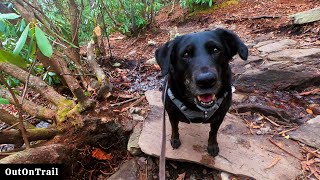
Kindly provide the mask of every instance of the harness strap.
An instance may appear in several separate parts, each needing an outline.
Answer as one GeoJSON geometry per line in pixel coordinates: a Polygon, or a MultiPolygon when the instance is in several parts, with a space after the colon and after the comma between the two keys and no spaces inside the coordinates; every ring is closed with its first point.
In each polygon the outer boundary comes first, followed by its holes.
{"type": "Polygon", "coordinates": [[[228,94],[228,92],[225,92],[222,97],[221,97],[215,101],[215,103],[212,107],[208,108],[204,108],[200,106],[197,105],[198,110],[193,110],[184,105],[184,103],[182,102],[174,96],[170,88],[168,88],[167,91],[167,93],[172,102],[173,102],[189,121],[190,122],[192,123],[194,119],[203,119],[202,123],[205,123],[210,119],[220,106],[225,98],[228,94]]]}

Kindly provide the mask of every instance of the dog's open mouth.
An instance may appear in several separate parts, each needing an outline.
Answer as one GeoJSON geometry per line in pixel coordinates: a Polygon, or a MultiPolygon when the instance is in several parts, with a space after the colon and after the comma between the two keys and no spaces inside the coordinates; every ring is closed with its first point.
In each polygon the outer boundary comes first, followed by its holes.
{"type": "Polygon", "coordinates": [[[205,94],[197,96],[197,98],[196,98],[199,105],[201,105],[203,107],[207,108],[213,106],[216,99],[216,98],[215,94],[205,94]]]}

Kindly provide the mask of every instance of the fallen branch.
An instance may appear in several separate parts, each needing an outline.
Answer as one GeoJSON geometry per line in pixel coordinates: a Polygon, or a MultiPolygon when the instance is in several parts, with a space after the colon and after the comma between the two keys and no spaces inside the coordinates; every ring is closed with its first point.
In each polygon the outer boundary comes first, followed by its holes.
{"type": "Polygon", "coordinates": [[[285,152],[289,155],[290,155],[295,158],[302,161],[304,160],[294,155],[282,147],[280,146],[275,142],[271,139],[269,139],[270,142],[285,152]]]}
{"type": "MultiPolygon", "coordinates": [[[[58,134],[58,131],[55,129],[39,128],[35,128],[33,129],[27,129],[27,139],[30,141],[42,140],[46,140],[51,139],[58,134]]],[[[0,144],[18,144],[23,142],[21,134],[19,130],[12,129],[10,130],[0,131],[0,144]]]]}
{"type": "Polygon", "coordinates": [[[137,105],[145,99],[145,96],[142,96],[134,102],[128,106],[122,109],[121,108],[121,112],[122,112],[126,111],[132,107],[133,107],[137,105]]]}
{"type": "MultiPolygon", "coordinates": [[[[25,112],[26,112],[31,115],[43,120],[54,120],[55,118],[55,112],[52,110],[47,108],[40,105],[38,105],[30,101],[26,100],[25,100],[22,106],[22,110],[25,112]]],[[[2,97],[8,99],[11,104],[13,104],[15,103],[13,98],[8,90],[0,89],[0,97],[2,97]]],[[[20,96],[16,95],[16,99],[17,98],[19,102],[22,102],[22,98],[20,96]]]]}
{"type": "Polygon", "coordinates": [[[287,122],[291,122],[291,118],[287,112],[281,109],[276,108],[262,105],[250,104],[245,104],[243,105],[239,105],[230,109],[232,110],[230,111],[235,112],[242,113],[250,111],[251,112],[258,112],[266,116],[273,116],[283,121],[287,122]]]}
{"type": "Polygon", "coordinates": [[[68,163],[70,160],[70,155],[72,148],[68,148],[66,145],[58,144],[52,144],[50,145],[33,148],[19,152],[15,153],[0,160],[0,164],[24,164],[28,163],[33,164],[66,164],[65,168],[66,167],[68,167],[68,163]]]}
{"type": "MultiPolygon", "coordinates": [[[[0,109],[0,121],[4,122],[5,123],[10,126],[17,125],[15,124],[19,123],[19,119],[12,115],[6,111],[2,109],[0,109]]],[[[33,125],[27,122],[24,123],[26,128],[30,129],[35,128],[33,125]]]]}
{"type": "Polygon", "coordinates": [[[260,15],[262,16],[247,17],[242,17],[236,18],[230,19],[232,18],[224,20],[227,22],[232,21],[232,22],[237,21],[251,20],[262,19],[272,19],[281,18],[281,16],[271,15],[260,15]]]}
{"type": "Polygon", "coordinates": [[[118,106],[122,105],[129,102],[139,99],[141,97],[136,97],[131,99],[130,99],[120,102],[114,104],[110,104],[111,107],[118,106]]]}
{"type": "Polygon", "coordinates": [[[97,99],[100,100],[105,99],[110,96],[110,93],[112,89],[112,86],[109,81],[106,75],[103,70],[96,61],[96,60],[93,49],[93,45],[94,45],[93,41],[90,41],[87,46],[87,61],[90,66],[93,70],[96,75],[98,82],[100,86],[99,90],[97,92],[97,99]]]}
{"type": "MultiPolygon", "coordinates": [[[[38,92],[44,97],[54,104],[57,105],[58,105],[62,102],[67,101],[67,99],[54,90],[51,86],[47,85],[42,79],[36,76],[31,75],[30,78],[29,87],[36,90],[38,92]]],[[[9,74],[18,79],[23,83],[27,83],[24,81],[27,79],[24,79],[28,76],[28,72],[14,65],[7,62],[0,62],[0,70],[1,70],[9,74]]]]}

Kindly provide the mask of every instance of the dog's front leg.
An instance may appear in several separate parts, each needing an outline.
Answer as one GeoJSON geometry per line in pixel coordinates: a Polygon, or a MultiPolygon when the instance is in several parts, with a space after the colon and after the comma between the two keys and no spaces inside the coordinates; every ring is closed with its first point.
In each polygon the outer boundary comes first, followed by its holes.
{"type": "Polygon", "coordinates": [[[171,145],[174,148],[172,149],[177,149],[181,144],[179,137],[179,129],[178,127],[179,121],[178,121],[174,119],[170,118],[170,123],[172,128],[171,141],[170,139],[171,145]]]}
{"type": "Polygon", "coordinates": [[[210,155],[214,157],[218,155],[219,151],[218,143],[217,140],[217,136],[218,130],[222,122],[222,120],[220,121],[214,122],[210,124],[211,129],[209,133],[208,145],[207,150],[210,155]]]}

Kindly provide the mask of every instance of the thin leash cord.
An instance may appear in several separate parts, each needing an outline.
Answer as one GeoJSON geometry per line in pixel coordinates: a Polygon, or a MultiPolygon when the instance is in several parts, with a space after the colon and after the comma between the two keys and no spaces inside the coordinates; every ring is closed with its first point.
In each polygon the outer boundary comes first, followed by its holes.
{"type": "MultiPolygon", "coordinates": [[[[159,166],[159,180],[165,180],[165,163],[166,145],[166,122],[165,115],[166,111],[164,106],[163,110],[162,124],[162,128],[161,149],[160,157],[159,166]]],[[[168,79],[166,80],[163,98],[163,103],[165,107],[165,105],[166,101],[165,101],[167,93],[168,85],[168,79]]]]}

